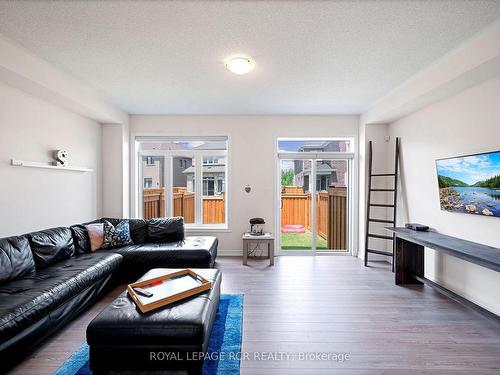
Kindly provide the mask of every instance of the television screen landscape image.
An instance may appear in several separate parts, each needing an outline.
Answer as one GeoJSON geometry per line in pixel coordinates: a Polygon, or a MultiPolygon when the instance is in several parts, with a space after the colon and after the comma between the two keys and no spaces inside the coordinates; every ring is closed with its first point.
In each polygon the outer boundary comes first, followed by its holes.
{"type": "Polygon", "coordinates": [[[438,179],[441,210],[482,215],[500,217],[500,151],[436,160],[437,175],[438,179]]]}

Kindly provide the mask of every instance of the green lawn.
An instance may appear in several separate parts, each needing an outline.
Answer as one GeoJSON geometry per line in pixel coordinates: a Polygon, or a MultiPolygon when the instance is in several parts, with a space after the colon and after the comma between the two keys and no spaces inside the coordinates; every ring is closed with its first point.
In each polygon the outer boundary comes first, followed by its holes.
{"type": "MultiPolygon", "coordinates": [[[[312,234],[309,230],[304,233],[281,233],[281,248],[287,250],[298,250],[311,249],[312,243],[312,234]]],[[[327,249],[327,241],[320,236],[317,236],[317,249],[327,249]]]]}

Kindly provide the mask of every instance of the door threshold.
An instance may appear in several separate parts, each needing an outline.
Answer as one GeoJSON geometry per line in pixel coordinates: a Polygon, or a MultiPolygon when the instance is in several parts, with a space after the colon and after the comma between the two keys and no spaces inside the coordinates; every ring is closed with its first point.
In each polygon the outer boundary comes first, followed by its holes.
{"type": "Polygon", "coordinates": [[[318,251],[317,250],[316,255],[327,256],[341,256],[352,255],[350,251],[318,251]]]}
{"type": "Polygon", "coordinates": [[[300,250],[283,250],[285,251],[281,251],[276,255],[283,256],[313,256],[317,255],[322,256],[350,256],[352,255],[350,251],[319,251],[315,252],[300,250]]]}

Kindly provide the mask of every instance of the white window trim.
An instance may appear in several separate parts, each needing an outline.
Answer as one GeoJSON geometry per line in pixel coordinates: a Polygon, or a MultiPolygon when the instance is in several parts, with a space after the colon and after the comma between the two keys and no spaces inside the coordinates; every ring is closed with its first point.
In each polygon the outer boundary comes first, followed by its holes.
{"type": "MultiPolygon", "coordinates": [[[[338,152],[342,154],[349,153],[354,153],[356,150],[357,137],[351,136],[344,136],[342,137],[282,137],[277,137],[275,143],[278,154],[284,154],[289,153],[287,154],[298,153],[303,154],[310,155],[318,153],[317,151],[306,151],[302,152],[286,151],[279,151],[279,142],[282,141],[325,141],[323,142],[332,141],[350,141],[349,146],[349,150],[345,152],[338,152]]],[[[318,152],[321,154],[326,154],[322,152],[318,152]]]]}
{"type": "MultiPolygon", "coordinates": [[[[142,193],[142,156],[165,156],[164,169],[165,185],[171,187],[173,183],[172,179],[173,157],[180,157],[195,158],[195,223],[185,224],[185,228],[187,232],[224,232],[229,231],[228,221],[229,211],[229,199],[228,188],[230,183],[228,170],[229,158],[229,137],[187,137],[139,136],[137,135],[133,137],[134,143],[134,154],[137,156],[133,158],[134,163],[132,173],[132,205],[134,217],[142,217],[143,208],[142,205],[143,200],[142,193]],[[203,156],[217,156],[226,159],[224,166],[226,191],[225,192],[225,224],[202,224],[202,194],[203,182],[202,178],[203,156]],[[140,142],[148,140],[161,141],[161,140],[178,141],[191,141],[195,140],[212,141],[223,141],[227,142],[227,150],[155,150],[139,151],[140,142]]],[[[172,189],[165,188],[165,205],[166,215],[170,217],[173,213],[172,200],[172,189]]]]}
{"type": "Polygon", "coordinates": [[[355,152],[278,152],[278,159],[309,159],[330,160],[341,159],[339,160],[346,159],[355,159],[355,152]]]}

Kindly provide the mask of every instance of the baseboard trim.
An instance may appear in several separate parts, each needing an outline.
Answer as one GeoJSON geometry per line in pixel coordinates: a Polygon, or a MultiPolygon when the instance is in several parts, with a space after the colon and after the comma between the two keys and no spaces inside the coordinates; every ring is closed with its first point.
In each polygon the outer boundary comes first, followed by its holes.
{"type": "Polygon", "coordinates": [[[217,255],[220,256],[235,256],[242,257],[243,253],[243,251],[241,250],[223,250],[219,249],[218,251],[217,249],[217,255]]]}
{"type": "Polygon", "coordinates": [[[500,316],[495,314],[494,312],[490,311],[479,305],[461,296],[441,285],[427,278],[415,275],[414,277],[419,281],[431,287],[440,293],[457,302],[477,312],[490,319],[500,322],[500,316]]]}

